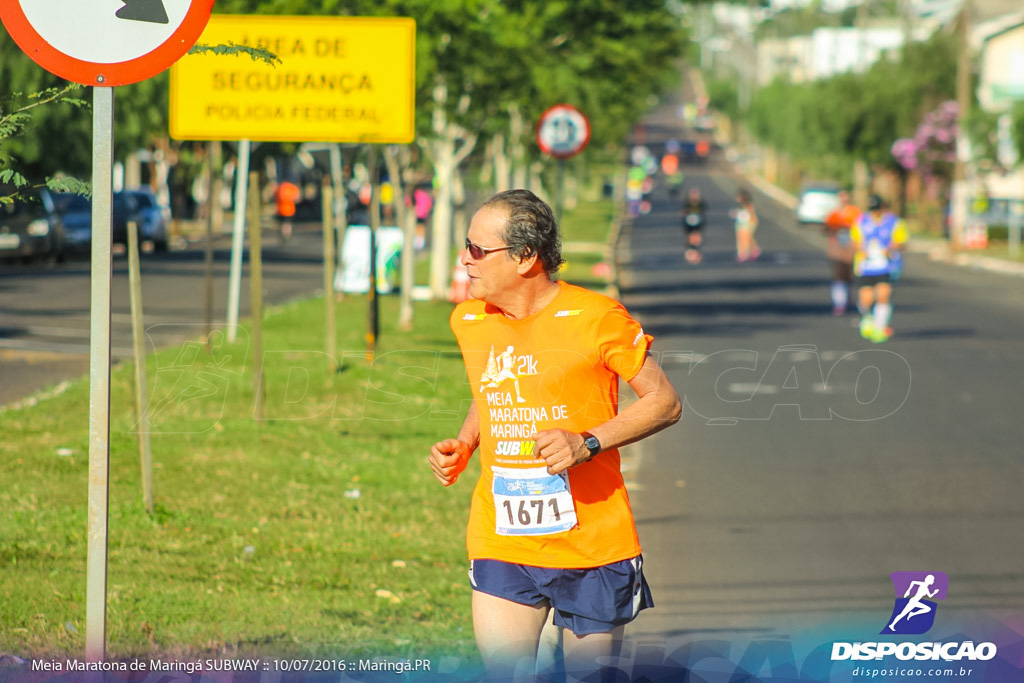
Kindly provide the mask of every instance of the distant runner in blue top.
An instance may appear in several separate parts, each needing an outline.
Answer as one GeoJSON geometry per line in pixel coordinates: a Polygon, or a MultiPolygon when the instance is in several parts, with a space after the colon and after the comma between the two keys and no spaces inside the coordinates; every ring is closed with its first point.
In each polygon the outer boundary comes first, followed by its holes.
{"type": "Polygon", "coordinates": [[[859,304],[861,315],[860,332],[862,337],[876,343],[886,342],[891,336],[892,297],[892,285],[894,273],[898,273],[899,256],[907,240],[906,228],[902,219],[887,210],[887,205],[879,195],[871,195],[868,202],[868,210],[851,227],[851,239],[855,250],[854,271],[858,279],[859,304]]]}

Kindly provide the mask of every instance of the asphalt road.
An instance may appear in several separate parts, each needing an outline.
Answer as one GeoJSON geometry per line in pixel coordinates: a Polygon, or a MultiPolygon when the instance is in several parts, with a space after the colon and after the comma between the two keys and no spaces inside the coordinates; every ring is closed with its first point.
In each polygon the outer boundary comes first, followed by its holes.
{"type": "MultiPolygon", "coordinates": [[[[738,186],[755,189],[723,165],[687,168],[685,185],[701,188],[710,208],[703,264],[686,265],[676,199],[662,185],[654,190],[651,213],[638,217],[622,238],[621,288],[624,304],[655,337],[655,351],[686,404],[680,423],[632,448],[631,496],[657,607],[641,615],[628,632],[642,645],[714,637],[748,642],[836,628],[837,623],[866,623],[875,630],[846,629],[847,640],[875,640],[893,608],[892,571],[944,571],[951,589],[940,610],[937,624],[954,633],[964,619],[985,621],[1005,617],[1020,623],[1024,601],[1024,461],[1020,382],[1024,372],[1024,279],[932,263],[910,255],[894,296],[893,339],[880,345],[859,338],[856,315],[833,317],[829,295],[829,271],[819,230],[796,225],[792,212],[754,190],[761,225],[756,234],[764,253],[757,262],[736,263],[730,212],[738,186]]],[[[665,107],[648,123],[648,146],[680,133],[674,107],[665,107]]]]}
{"type": "MultiPolygon", "coordinates": [[[[51,267],[0,264],[0,406],[22,400],[36,392],[50,390],[64,380],[89,373],[90,263],[85,258],[51,267]]],[[[185,250],[143,254],[141,259],[144,323],[149,351],[189,339],[203,339],[206,327],[205,251],[202,243],[193,243],[185,250]]],[[[265,306],[308,296],[323,290],[321,233],[312,227],[297,229],[289,243],[280,246],[274,233],[264,231],[263,274],[265,306]]],[[[130,298],[126,255],[114,255],[111,305],[112,357],[115,362],[132,357],[130,298]]],[[[214,250],[213,325],[223,329],[227,316],[230,258],[230,237],[219,236],[214,250]]],[[[239,318],[244,318],[249,312],[248,255],[243,262],[239,318]]]]}

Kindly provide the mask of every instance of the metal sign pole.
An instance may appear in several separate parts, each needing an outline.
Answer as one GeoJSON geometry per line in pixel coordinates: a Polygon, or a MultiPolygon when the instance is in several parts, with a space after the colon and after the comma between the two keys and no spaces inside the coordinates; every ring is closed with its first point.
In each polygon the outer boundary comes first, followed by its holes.
{"type": "MultiPolygon", "coordinates": [[[[337,248],[335,249],[336,263],[335,271],[340,273],[343,266],[341,246],[344,240],[344,235],[347,225],[346,215],[348,206],[347,201],[347,192],[344,179],[343,163],[341,145],[336,143],[331,145],[330,149],[331,181],[333,185],[334,202],[331,208],[333,219],[333,229],[337,248]]],[[[331,289],[326,291],[333,294],[333,283],[331,289]]]]}
{"type": "Polygon", "coordinates": [[[1024,222],[1024,205],[1019,201],[1011,201],[1009,208],[1008,235],[1008,253],[1014,259],[1019,258],[1021,251],[1021,244],[1022,222],[1024,222]]]}
{"type": "Polygon", "coordinates": [[[368,362],[372,363],[374,359],[378,341],[379,331],[379,298],[377,288],[377,236],[380,224],[380,183],[377,150],[376,146],[372,144],[368,146],[369,152],[369,167],[371,191],[370,211],[369,268],[368,301],[369,306],[368,315],[367,349],[366,356],[368,362]]]}
{"type": "Polygon", "coordinates": [[[556,208],[555,212],[556,220],[561,222],[562,216],[564,212],[564,198],[565,176],[565,168],[566,162],[564,158],[559,158],[557,164],[556,189],[556,208]]]}
{"type": "Polygon", "coordinates": [[[114,92],[112,87],[94,87],[93,134],[91,285],[90,378],[90,413],[86,617],[86,661],[102,661],[105,657],[106,618],[110,420],[112,234],[112,193],[114,92]]]}
{"type": "Polygon", "coordinates": [[[227,334],[229,342],[235,342],[237,335],[241,289],[242,254],[244,247],[245,225],[245,216],[247,208],[248,175],[249,171],[251,143],[249,139],[242,139],[239,145],[239,155],[235,170],[236,184],[234,207],[233,237],[229,281],[229,298],[227,314],[228,329],[227,334]]]}
{"type": "Polygon", "coordinates": [[[324,271],[325,327],[325,349],[327,357],[328,369],[333,372],[337,371],[339,367],[336,360],[337,348],[337,332],[334,287],[334,283],[337,269],[335,253],[335,217],[332,212],[334,205],[334,197],[331,182],[325,177],[322,184],[323,267],[324,271]]]}

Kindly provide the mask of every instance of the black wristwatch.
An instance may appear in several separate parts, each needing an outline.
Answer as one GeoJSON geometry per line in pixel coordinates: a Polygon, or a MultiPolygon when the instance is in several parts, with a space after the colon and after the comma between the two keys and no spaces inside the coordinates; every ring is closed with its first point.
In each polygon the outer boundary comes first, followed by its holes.
{"type": "Polygon", "coordinates": [[[598,439],[593,435],[588,432],[581,432],[580,436],[583,437],[585,446],[589,449],[589,453],[587,460],[589,460],[602,451],[602,447],[598,439]]]}

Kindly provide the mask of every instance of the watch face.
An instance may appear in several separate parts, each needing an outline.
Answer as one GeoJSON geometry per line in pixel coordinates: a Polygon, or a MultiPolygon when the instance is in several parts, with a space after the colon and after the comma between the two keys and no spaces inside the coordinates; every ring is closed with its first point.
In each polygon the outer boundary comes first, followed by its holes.
{"type": "Polygon", "coordinates": [[[600,444],[597,438],[593,436],[591,436],[585,439],[585,444],[590,451],[591,455],[595,455],[600,449],[600,444]]]}

